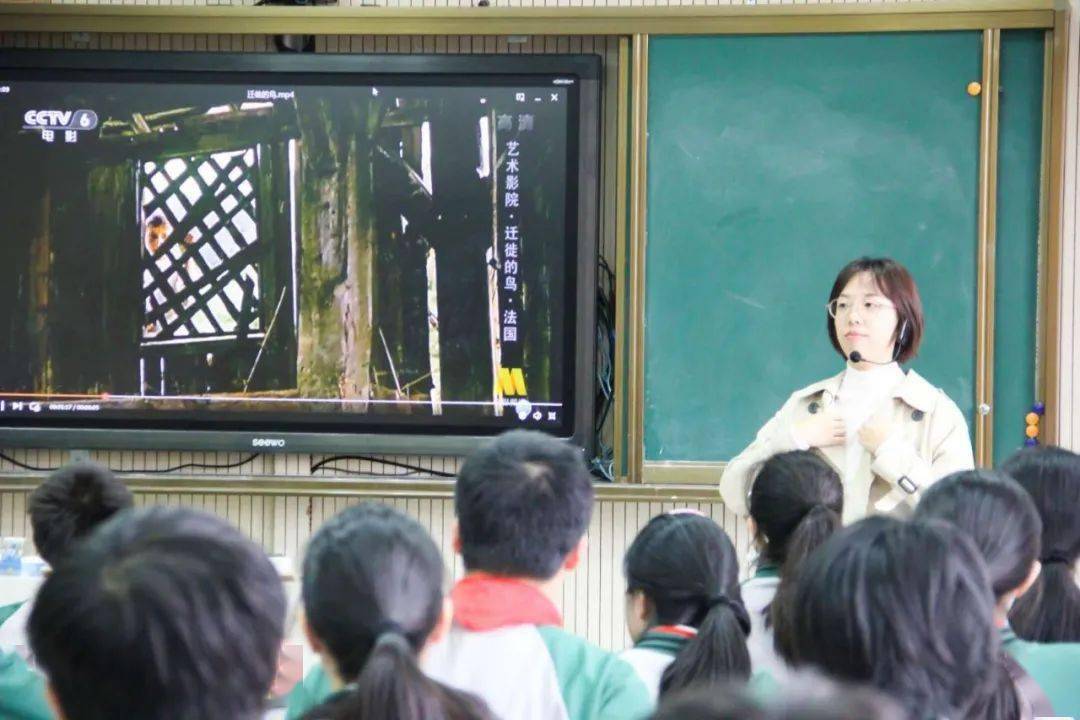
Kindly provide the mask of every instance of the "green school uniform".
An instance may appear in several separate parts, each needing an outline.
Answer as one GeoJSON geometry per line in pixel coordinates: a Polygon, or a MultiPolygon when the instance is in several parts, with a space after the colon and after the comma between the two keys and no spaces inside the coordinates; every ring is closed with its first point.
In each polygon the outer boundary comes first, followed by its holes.
{"type": "Polygon", "coordinates": [[[673,658],[690,642],[692,636],[682,636],[662,631],[650,630],[643,634],[640,640],[635,644],[635,648],[651,650],[666,654],[673,658]]]}
{"type": "Polygon", "coordinates": [[[8,605],[0,606],[0,625],[2,625],[21,608],[24,602],[18,602],[8,605]]]}
{"type": "Polygon", "coordinates": [[[677,656],[696,634],[696,629],[688,626],[658,626],[647,631],[639,638],[634,647],[622,653],[619,657],[630,665],[648,690],[651,700],[655,703],[658,699],[662,679],[664,673],[677,656]]]}
{"type": "MultiPolygon", "coordinates": [[[[667,666],[682,650],[690,641],[690,637],[673,632],[668,628],[655,629],[645,632],[632,649],[624,652],[619,656],[633,667],[649,691],[654,701],[658,698],[660,681],[667,666]],[[662,658],[667,658],[668,662],[660,662],[662,658]]],[[[760,699],[769,699],[780,694],[781,686],[768,671],[758,671],[753,673],[747,683],[747,691],[754,697],[760,699]]]]}
{"type": "Polygon", "coordinates": [[[316,665],[289,694],[287,699],[286,720],[298,720],[309,710],[316,707],[324,702],[335,693],[329,677],[321,665],[316,665]]]}
{"type": "MultiPolygon", "coordinates": [[[[570,710],[570,717],[618,717],[627,720],[634,720],[648,714],[653,706],[628,665],[611,662],[607,653],[587,647],[584,641],[558,628],[543,627],[538,629],[553,659],[564,703],[570,710]],[[605,680],[594,685],[579,682],[581,675],[589,676],[595,665],[606,662],[610,667],[602,673],[591,673],[605,680]],[[608,702],[609,715],[597,714],[596,707],[602,701],[608,702]],[[614,699],[607,697],[608,693],[614,695],[614,699]]],[[[320,664],[312,669],[287,697],[286,720],[299,720],[305,713],[322,704],[335,695],[330,679],[320,664]]]]}
{"type": "Polygon", "coordinates": [[[1038,643],[1025,641],[1018,638],[1010,627],[1000,630],[1002,646],[1023,668],[1042,689],[1050,701],[1056,716],[1080,718],[1080,643],[1038,643]]]}
{"type": "Polygon", "coordinates": [[[751,697],[765,701],[771,700],[781,696],[783,691],[783,685],[775,679],[773,675],[767,671],[758,671],[753,674],[747,684],[747,691],[751,697]]]}
{"type": "Polygon", "coordinates": [[[7,720],[53,720],[53,715],[46,700],[45,691],[45,683],[42,677],[31,670],[23,660],[14,654],[0,654],[0,718],[7,720]]]}
{"type": "MultiPolygon", "coordinates": [[[[316,704],[311,710],[320,709],[320,715],[327,714],[333,711],[335,705],[345,699],[349,693],[349,689],[343,689],[336,692],[333,692],[322,701],[316,704]]],[[[315,669],[321,672],[321,665],[315,669]]]]}

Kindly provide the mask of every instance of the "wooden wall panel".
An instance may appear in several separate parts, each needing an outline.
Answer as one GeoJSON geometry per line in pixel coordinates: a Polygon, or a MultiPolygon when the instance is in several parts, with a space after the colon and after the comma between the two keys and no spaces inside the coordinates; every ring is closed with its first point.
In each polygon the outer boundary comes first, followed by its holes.
{"type": "MultiPolygon", "coordinates": [[[[622,558],[636,533],[656,514],[680,507],[695,508],[722,523],[733,538],[745,540],[745,532],[718,503],[687,503],[602,500],[597,502],[588,533],[588,549],[578,569],[567,578],[559,605],[564,614],[566,628],[608,649],[621,649],[627,646],[622,558]]],[[[192,507],[227,519],[271,554],[288,556],[299,571],[306,542],[322,523],[346,507],[362,500],[358,498],[335,496],[192,493],[142,493],[136,493],[136,505],[142,507],[156,505],[192,507]]],[[[441,498],[373,498],[411,515],[429,530],[446,559],[448,586],[463,575],[462,563],[452,550],[453,500],[441,498]]],[[[0,536],[27,536],[28,553],[33,552],[25,503],[29,490],[0,492],[0,536]]]]}

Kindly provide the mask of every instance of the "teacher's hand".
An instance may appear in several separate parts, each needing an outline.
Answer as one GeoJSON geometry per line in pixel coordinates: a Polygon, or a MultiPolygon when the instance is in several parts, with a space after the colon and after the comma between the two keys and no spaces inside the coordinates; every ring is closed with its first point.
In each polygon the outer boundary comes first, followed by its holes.
{"type": "Polygon", "coordinates": [[[886,417],[876,416],[869,420],[860,428],[858,433],[860,442],[871,454],[875,454],[888,437],[891,431],[891,421],[886,417]]]}
{"type": "Polygon", "coordinates": [[[842,444],[846,441],[846,434],[845,421],[839,413],[833,410],[827,410],[810,416],[796,424],[794,429],[797,437],[810,447],[823,447],[842,444]]]}

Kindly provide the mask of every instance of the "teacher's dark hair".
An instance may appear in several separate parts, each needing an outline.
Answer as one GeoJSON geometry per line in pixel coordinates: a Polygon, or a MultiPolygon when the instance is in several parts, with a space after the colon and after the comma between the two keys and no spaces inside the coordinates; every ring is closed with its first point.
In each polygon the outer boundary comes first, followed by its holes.
{"type": "Polygon", "coordinates": [[[481,700],[429,678],[418,666],[417,654],[436,627],[443,608],[443,564],[437,546],[419,522],[389,507],[370,502],[349,507],[325,523],[310,541],[303,565],[302,596],[310,632],[324,645],[349,688],[304,715],[304,720],[347,720],[353,718],[394,718],[400,720],[487,720],[491,715],[481,700]]]}
{"type": "Polygon", "coordinates": [[[626,553],[624,565],[628,593],[639,591],[653,604],[653,625],[687,625],[698,629],[698,634],[682,648],[662,675],[660,686],[661,694],[698,684],[712,684],[731,679],[746,680],[751,676],[751,665],[747,642],[750,620],[742,600],[738,578],[738,558],[734,546],[722,528],[712,519],[693,512],[676,512],[655,516],[639,533],[626,553]]]}
{"type": "Polygon", "coordinates": [[[813,452],[797,450],[775,455],[764,463],[754,481],[749,498],[749,513],[757,528],[757,540],[762,544],[761,555],[763,562],[777,566],[781,579],[774,599],[764,611],[766,624],[777,628],[773,638],[777,642],[789,636],[786,625],[798,621],[796,609],[791,606],[796,571],[813,552],[842,526],[843,486],[837,473],[826,461],[813,452]]]}
{"type": "Polygon", "coordinates": [[[874,686],[902,704],[912,718],[947,717],[984,717],[977,713],[999,680],[995,660],[1000,646],[993,624],[994,601],[984,562],[970,538],[944,522],[906,521],[875,515],[838,532],[806,561],[798,574],[795,602],[801,619],[792,629],[794,654],[786,658],[791,664],[811,664],[837,679],[874,686]]]}
{"type": "MultiPolygon", "coordinates": [[[[897,314],[897,346],[896,359],[902,364],[916,357],[924,331],[924,322],[922,304],[915,282],[907,269],[899,263],[889,258],[862,257],[847,264],[837,275],[828,298],[830,302],[839,296],[852,278],[862,273],[869,273],[882,294],[895,306],[897,314]]],[[[827,311],[825,315],[828,335],[833,346],[839,354],[844,355],[836,333],[834,321],[827,311]]]]}
{"type": "Polygon", "coordinates": [[[1036,642],[1080,642],[1080,589],[1073,574],[1080,558],[1080,455],[1057,447],[1023,449],[1008,460],[1001,468],[1019,483],[1032,498],[1042,520],[1041,559],[1042,568],[1035,585],[1015,602],[1009,617],[1013,629],[1021,638],[1036,642]]]}

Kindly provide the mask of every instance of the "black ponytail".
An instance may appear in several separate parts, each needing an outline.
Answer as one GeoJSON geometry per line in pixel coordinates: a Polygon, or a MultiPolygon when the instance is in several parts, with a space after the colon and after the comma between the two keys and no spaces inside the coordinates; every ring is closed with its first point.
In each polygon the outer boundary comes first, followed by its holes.
{"type": "Polygon", "coordinates": [[[807,511],[788,538],[784,560],[780,568],[781,576],[801,564],[808,556],[828,539],[842,524],[840,512],[824,504],[816,504],[807,511]]]}
{"type": "Polygon", "coordinates": [[[352,688],[306,714],[303,720],[358,720],[372,718],[459,720],[475,720],[492,718],[482,702],[470,695],[450,688],[428,677],[417,664],[415,651],[404,636],[396,632],[385,632],[377,640],[359,677],[352,688]]]}
{"type": "Polygon", "coordinates": [[[780,582],[772,603],[764,609],[766,625],[774,627],[774,643],[782,656],[790,656],[790,639],[795,619],[792,598],[797,571],[810,555],[842,526],[843,488],[838,473],[823,459],[810,451],[793,451],[773,456],[762,465],[751,490],[749,504],[750,516],[754,519],[763,562],[779,566],[780,582]]]}
{"type": "Polygon", "coordinates": [[[798,612],[793,599],[799,569],[812,552],[826,542],[843,525],[839,512],[825,505],[818,504],[808,510],[788,538],[787,549],[784,561],[780,569],[780,581],[772,602],[765,609],[767,625],[773,628],[775,649],[784,657],[791,656],[790,640],[793,630],[793,624],[798,621],[798,612]]]}
{"type": "Polygon", "coordinates": [[[1041,560],[1042,570],[1034,586],[1014,604],[1009,617],[1011,626],[1019,637],[1033,642],[1080,642],[1080,590],[1074,573],[1080,558],[1080,455],[1055,447],[1022,450],[1013,456],[1001,468],[1016,480],[1032,497],[1043,523],[1041,560]]]}
{"type": "Polygon", "coordinates": [[[698,633],[678,654],[662,675],[660,685],[660,695],[665,697],[668,693],[697,685],[714,685],[735,679],[745,680],[749,678],[751,667],[746,641],[750,631],[750,618],[740,599],[734,599],[722,594],[706,600],[705,613],[698,626],[698,633]]]}
{"type": "Polygon", "coordinates": [[[627,551],[624,566],[629,592],[642,591],[654,608],[653,625],[687,625],[697,629],[697,634],[686,644],[663,674],[660,686],[661,695],[687,686],[724,680],[747,680],[752,669],[746,642],[750,629],[750,620],[742,600],[738,582],[738,563],[735,548],[723,530],[710,518],[694,513],[670,513],[655,517],[640,532],[627,551]]]}
{"type": "Polygon", "coordinates": [[[311,631],[326,648],[349,688],[306,714],[304,720],[348,720],[391,717],[400,720],[486,720],[492,717],[482,701],[430,679],[418,666],[417,655],[436,625],[441,614],[443,565],[437,547],[419,523],[388,507],[367,502],[347,509],[324,524],[310,542],[304,563],[302,590],[306,614],[311,631]]]}
{"type": "Polygon", "coordinates": [[[1078,562],[1075,556],[1070,563],[1054,556],[1043,559],[1040,576],[1031,590],[1016,601],[1010,613],[1010,623],[1018,635],[1033,642],[1080,642],[1080,590],[1072,567],[1078,562]]]}
{"type": "Polygon", "coordinates": [[[754,481],[749,497],[749,514],[755,523],[763,561],[780,566],[782,570],[797,567],[802,560],[838,528],[843,508],[843,487],[838,474],[826,461],[813,452],[799,450],[774,455],[763,464],[754,481]]]}
{"type": "MultiPolygon", "coordinates": [[[[991,470],[969,470],[952,474],[935,483],[924,493],[914,512],[915,519],[945,521],[962,531],[972,540],[985,561],[992,590],[997,601],[1023,585],[1040,553],[1042,525],[1034,503],[1021,486],[1003,472],[991,470]]],[[[1014,720],[1021,717],[1021,703],[1017,688],[1010,676],[1011,661],[1005,650],[998,651],[996,673],[997,679],[975,716],[989,720],[1014,720]]]]}

